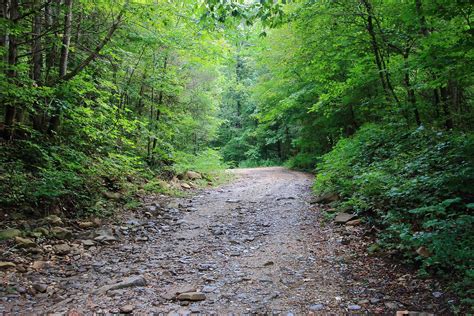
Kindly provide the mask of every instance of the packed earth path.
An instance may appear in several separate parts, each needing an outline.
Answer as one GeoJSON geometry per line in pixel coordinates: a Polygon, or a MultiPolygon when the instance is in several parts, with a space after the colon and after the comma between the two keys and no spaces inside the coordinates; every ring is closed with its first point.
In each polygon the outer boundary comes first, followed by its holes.
{"type": "Polygon", "coordinates": [[[142,210],[127,215],[119,221],[97,228],[84,229],[74,233],[73,241],[54,241],[42,248],[51,250],[16,259],[17,270],[3,271],[4,295],[1,302],[0,312],[25,314],[40,313],[64,313],[72,315],[97,313],[230,314],[332,314],[373,312],[394,314],[398,310],[419,310],[445,312],[446,300],[432,294],[437,285],[434,281],[419,280],[400,266],[366,255],[365,229],[360,227],[337,226],[322,217],[322,205],[311,204],[311,187],[313,179],[311,175],[278,167],[234,170],[236,180],[218,188],[199,191],[194,196],[182,198],[148,197],[142,210]]]}

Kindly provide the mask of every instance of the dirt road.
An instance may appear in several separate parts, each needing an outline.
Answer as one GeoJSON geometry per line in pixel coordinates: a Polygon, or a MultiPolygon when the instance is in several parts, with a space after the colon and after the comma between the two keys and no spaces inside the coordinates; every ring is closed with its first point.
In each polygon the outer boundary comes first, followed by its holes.
{"type": "Polygon", "coordinates": [[[13,289],[3,299],[0,312],[20,312],[26,314],[34,312],[125,313],[204,313],[208,314],[279,313],[283,315],[317,313],[364,312],[382,306],[379,312],[388,310],[378,293],[360,293],[347,287],[348,277],[344,254],[338,251],[345,247],[332,225],[322,225],[320,212],[309,204],[312,176],[280,168],[236,169],[237,180],[220,188],[206,190],[191,198],[146,201],[146,207],[132,216],[110,225],[109,230],[102,229],[91,237],[88,230],[77,234],[69,244],[71,248],[61,256],[50,253],[37,254],[25,261],[23,273],[9,272],[4,273],[4,283],[13,289]],[[98,235],[111,237],[100,243],[88,239],[98,235]],[[190,292],[189,297],[176,295],[190,292]]]}

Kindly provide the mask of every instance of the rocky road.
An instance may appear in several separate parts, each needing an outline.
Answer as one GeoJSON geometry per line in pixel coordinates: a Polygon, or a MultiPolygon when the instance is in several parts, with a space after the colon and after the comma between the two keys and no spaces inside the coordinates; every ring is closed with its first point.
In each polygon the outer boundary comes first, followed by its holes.
{"type": "Polygon", "coordinates": [[[337,313],[397,310],[400,305],[390,306],[384,305],[388,296],[377,292],[376,285],[370,286],[370,281],[357,282],[368,284],[359,292],[348,286],[347,252],[340,252],[346,245],[332,224],[325,225],[318,208],[310,205],[312,177],[308,174],[276,168],[235,169],[236,180],[219,188],[201,191],[193,197],[174,199],[148,199],[144,209],[107,226],[96,229],[85,229],[65,245],[70,248],[58,253],[56,244],[50,246],[53,250],[32,255],[23,261],[16,259],[16,270],[9,269],[1,272],[5,294],[1,300],[0,312],[25,314],[40,313],[59,313],[72,315],[97,313],[228,314],[279,314],[286,315],[316,313],[337,313]]]}

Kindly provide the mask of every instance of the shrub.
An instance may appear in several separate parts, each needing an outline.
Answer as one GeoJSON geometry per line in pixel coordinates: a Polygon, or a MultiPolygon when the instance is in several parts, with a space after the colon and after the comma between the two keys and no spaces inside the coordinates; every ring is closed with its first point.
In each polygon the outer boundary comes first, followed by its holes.
{"type": "Polygon", "coordinates": [[[365,125],[353,137],[340,140],[332,151],[322,157],[322,161],[318,166],[314,189],[319,194],[326,192],[337,192],[343,197],[344,205],[352,205],[359,214],[383,228],[381,236],[382,246],[402,252],[406,259],[420,264],[420,272],[425,273],[431,272],[456,278],[458,284],[473,285],[474,239],[472,232],[474,218],[472,214],[474,190],[474,135],[451,132],[443,132],[428,130],[421,127],[415,130],[408,130],[399,126],[365,125]],[[425,247],[431,255],[423,257],[416,253],[417,247],[425,247]]]}

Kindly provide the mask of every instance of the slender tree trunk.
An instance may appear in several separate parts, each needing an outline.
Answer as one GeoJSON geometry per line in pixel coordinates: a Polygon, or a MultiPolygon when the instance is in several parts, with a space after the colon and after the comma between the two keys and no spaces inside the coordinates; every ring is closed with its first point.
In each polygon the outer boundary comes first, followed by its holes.
{"type": "Polygon", "coordinates": [[[368,15],[366,21],[366,27],[371,39],[371,44],[375,60],[376,65],[378,69],[379,74],[379,78],[383,89],[386,95],[387,100],[389,100],[389,96],[387,83],[386,83],[384,74],[384,70],[381,59],[380,51],[377,40],[373,23],[373,17],[372,6],[368,0],[360,0],[365,7],[368,15]]]}
{"type": "Polygon", "coordinates": [[[417,126],[418,126],[422,125],[420,115],[417,106],[416,101],[416,97],[415,92],[412,86],[411,86],[409,73],[408,68],[408,51],[403,54],[405,64],[405,68],[404,79],[405,85],[407,92],[407,99],[413,110],[414,115],[417,126]]]}
{"type": "MultiPolygon", "coordinates": [[[[42,27],[41,11],[37,11],[34,16],[32,27],[32,34],[33,38],[31,47],[32,53],[32,63],[31,78],[36,85],[39,86],[42,84],[41,78],[43,58],[42,53],[42,48],[40,36],[42,27]]],[[[35,100],[33,105],[35,109],[35,113],[30,116],[32,116],[33,128],[37,130],[41,130],[42,126],[42,112],[38,105],[38,100],[35,100]]],[[[34,0],[33,7],[36,8],[41,6],[41,0],[34,0]]]]}
{"type": "Polygon", "coordinates": [[[390,102],[390,95],[399,107],[400,103],[398,98],[391,83],[390,76],[382,51],[379,46],[375,30],[374,23],[374,13],[372,5],[369,0],[361,0],[361,1],[365,8],[367,13],[366,27],[371,39],[371,44],[377,67],[379,72],[379,76],[381,83],[383,89],[385,93],[385,97],[388,102],[390,102]]]}
{"type": "Polygon", "coordinates": [[[51,45],[49,49],[46,54],[45,66],[46,66],[44,82],[49,82],[52,70],[55,66],[57,59],[57,48],[56,42],[58,38],[57,30],[58,26],[58,20],[60,16],[60,0],[55,0],[52,2],[47,2],[45,9],[45,24],[47,29],[54,29],[52,36],[48,36],[47,40],[51,42],[51,45]]]}
{"type": "MultiPolygon", "coordinates": [[[[9,0],[2,0],[0,4],[0,17],[5,20],[8,20],[9,16],[9,0]]],[[[8,43],[9,35],[7,31],[5,31],[5,33],[1,35],[0,40],[0,46],[3,47],[8,47],[8,43]]],[[[6,65],[7,61],[8,62],[6,54],[5,55],[6,59],[4,60],[6,65]]]]}
{"type": "MultiPolygon", "coordinates": [[[[9,35],[8,42],[8,63],[7,76],[9,81],[12,86],[17,85],[17,69],[16,71],[18,52],[17,41],[16,37],[13,33],[9,35]]],[[[4,124],[4,134],[3,136],[5,140],[11,140],[13,136],[15,119],[16,113],[16,106],[13,100],[9,100],[6,105],[5,111],[4,124]]],[[[19,16],[19,9],[18,0],[10,0],[10,6],[9,10],[10,14],[9,18],[14,28],[16,27],[17,23],[17,19],[19,16]]]]}
{"type": "Polygon", "coordinates": [[[142,79],[139,92],[139,97],[137,105],[137,110],[139,115],[141,116],[144,108],[144,100],[145,88],[145,84],[147,76],[147,71],[145,70],[142,76],[142,79]]]}
{"type": "MultiPolygon", "coordinates": [[[[68,60],[69,54],[69,50],[71,34],[72,12],[72,8],[73,0],[65,0],[64,5],[65,3],[66,10],[64,18],[64,24],[62,44],[59,65],[59,77],[61,78],[65,76],[67,72],[68,60]]],[[[61,119],[61,111],[58,107],[51,116],[48,129],[48,133],[52,134],[58,130],[60,125],[61,119]]]]}
{"type": "MultiPolygon", "coordinates": [[[[39,85],[41,82],[42,53],[42,48],[40,36],[42,28],[41,11],[35,13],[33,20],[32,29],[32,36],[33,38],[31,47],[32,55],[32,72],[31,77],[34,82],[39,85]]],[[[42,1],[38,0],[34,0],[33,4],[33,8],[40,7],[42,1]]]]}
{"type": "Polygon", "coordinates": [[[348,130],[347,133],[349,136],[354,134],[356,132],[358,125],[355,117],[355,113],[354,108],[352,103],[349,103],[349,108],[350,120],[351,124],[348,126],[348,130]]]}
{"type": "MultiPolygon", "coordinates": [[[[98,57],[100,52],[105,45],[111,40],[113,35],[118,28],[122,20],[124,14],[127,7],[128,1],[126,3],[118,15],[116,19],[113,23],[105,37],[102,40],[88,56],[82,61],[73,69],[68,73],[63,76],[59,76],[59,81],[68,81],[74,77],[78,74],[94,60],[98,57]]],[[[57,82],[53,82],[52,85],[53,85],[57,82]]]]}
{"type": "MultiPolygon", "coordinates": [[[[237,91],[236,102],[236,125],[235,123],[236,128],[240,128],[242,127],[241,120],[241,114],[242,110],[240,109],[242,108],[241,95],[240,91],[237,91]]],[[[239,47],[236,58],[236,79],[238,86],[242,80],[243,62],[240,55],[240,45],[239,47]]]]}
{"type": "Polygon", "coordinates": [[[450,98],[449,92],[447,87],[442,87],[440,88],[441,94],[441,103],[445,120],[445,128],[448,130],[452,129],[454,124],[452,119],[451,112],[449,108],[450,98]]]}
{"type": "Polygon", "coordinates": [[[65,0],[64,5],[65,3],[66,11],[64,19],[64,27],[62,43],[60,59],[59,71],[59,75],[61,78],[65,76],[67,71],[68,60],[69,54],[69,50],[71,35],[72,12],[72,8],[73,0],[65,0]]]}
{"type": "Polygon", "coordinates": [[[128,97],[128,90],[132,80],[134,74],[141,61],[142,58],[146,48],[145,45],[142,49],[140,54],[134,66],[131,70],[130,74],[126,82],[121,95],[120,100],[121,100],[119,108],[125,108],[125,102],[127,101],[128,97]]]}

